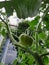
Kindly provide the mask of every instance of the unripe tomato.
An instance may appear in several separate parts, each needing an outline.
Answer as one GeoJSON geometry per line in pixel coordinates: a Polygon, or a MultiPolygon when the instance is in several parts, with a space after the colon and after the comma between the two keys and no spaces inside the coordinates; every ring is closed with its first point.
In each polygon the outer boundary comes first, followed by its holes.
{"type": "Polygon", "coordinates": [[[20,43],[25,46],[28,47],[30,47],[32,45],[33,39],[29,36],[26,34],[21,34],[19,38],[20,38],[20,43]]]}

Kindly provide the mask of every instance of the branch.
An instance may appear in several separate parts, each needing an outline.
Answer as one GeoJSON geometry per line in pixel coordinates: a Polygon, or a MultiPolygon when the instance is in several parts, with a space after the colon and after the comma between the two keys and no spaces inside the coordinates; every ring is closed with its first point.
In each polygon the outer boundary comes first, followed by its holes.
{"type": "Polygon", "coordinates": [[[16,41],[19,42],[19,37],[13,33],[12,34],[13,36],[16,41]]]}
{"type": "Polygon", "coordinates": [[[0,20],[1,19],[3,23],[5,23],[6,26],[7,24],[0,16],[0,20]]]}
{"type": "Polygon", "coordinates": [[[48,55],[49,55],[49,52],[41,55],[39,56],[42,57],[48,55]]]}
{"type": "Polygon", "coordinates": [[[21,48],[32,55],[38,63],[40,65],[44,65],[42,60],[38,54],[33,52],[29,49],[25,47],[17,42],[16,41],[13,37],[10,29],[8,24],[0,17],[0,19],[1,19],[4,24],[5,22],[5,24],[7,27],[8,34],[11,40],[14,45],[20,47],[21,48]]]}

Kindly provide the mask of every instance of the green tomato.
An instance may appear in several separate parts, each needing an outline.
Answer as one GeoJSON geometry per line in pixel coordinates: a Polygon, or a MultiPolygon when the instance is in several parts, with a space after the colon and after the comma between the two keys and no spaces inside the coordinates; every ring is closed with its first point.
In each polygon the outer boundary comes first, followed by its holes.
{"type": "Polygon", "coordinates": [[[30,47],[32,45],[33,39],[31,37],[26,34],[21,34],[20,37],[20,43],[26,47],[30,47]]]}

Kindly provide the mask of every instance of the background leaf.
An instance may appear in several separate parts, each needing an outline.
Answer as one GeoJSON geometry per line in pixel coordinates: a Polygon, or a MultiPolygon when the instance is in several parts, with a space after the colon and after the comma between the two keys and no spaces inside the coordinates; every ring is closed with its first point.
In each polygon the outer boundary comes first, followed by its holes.
{"type": "Polygon", "coordinates": [[[23,18],[30,17],[31,15],[31,17],[36,15],[37,14],[39,10],[38,10],[41,4],[41,1],[43,0],[10,0],[12,1],[8,1],[0,2],[0,8],[5,7],[7,15],[9,16],[13,14],[12,13],[14,10],[15,8],[15,12],[16,11],[19,18],[23,18]],[[38,5],[38,6],[37,7],[37,5],[38,5]]]}

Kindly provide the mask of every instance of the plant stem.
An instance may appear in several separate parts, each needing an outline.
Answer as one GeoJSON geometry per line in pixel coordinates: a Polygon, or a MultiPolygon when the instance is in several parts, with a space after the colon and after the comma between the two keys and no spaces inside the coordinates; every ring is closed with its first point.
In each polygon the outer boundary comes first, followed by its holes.
{"type": "Polygon", "coordinates": [[[42,57],[48,55],[49,55],[49,52],[41,55],[39,56],[42,57]]]}
{"type": "Polygon", "coordinates": [[[38,54],[33,52],[29,49],[25,47],[17,42],[16,41],[13,37],[10,29],[8,24],[0,17],[0,19],[1,19],[3,23],[5,23],[7,28],[8,34],[12,42],[15,46],[17,46],[21,48],[32,55],[38,63],[40,65],[44,65],[43,61],[42,60],[38,54]]]}
{"type": "Polygon", "coordinates": [[[35,39],[36,49],[37,54],[38,52],[38,34],[39,33],[35,32],[35,39]]]}

